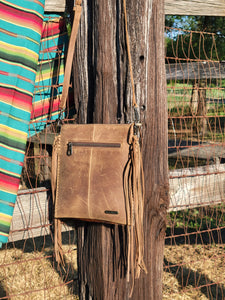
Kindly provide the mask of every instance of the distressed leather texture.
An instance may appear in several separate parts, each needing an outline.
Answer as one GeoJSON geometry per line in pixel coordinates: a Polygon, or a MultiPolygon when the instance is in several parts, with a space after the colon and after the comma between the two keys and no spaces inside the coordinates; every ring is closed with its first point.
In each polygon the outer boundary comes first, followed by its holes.
{"type": "Polygon", "coordinates": [[[131,125],[127,124],[122,125],[102,124],[88,124],[84,125],[68,124],[63,124],[60,136],[60,144],[58,157],[57,178],[57,185],[55,205],[55,218],[69,218],[108,223],[127,224],[127,210],[124,192],[123,179],[125,169],[129,159],[129,147],[128,138],[131,125]],[[72,154],[68,156],[68,143],[72,143],[72,154]]]}

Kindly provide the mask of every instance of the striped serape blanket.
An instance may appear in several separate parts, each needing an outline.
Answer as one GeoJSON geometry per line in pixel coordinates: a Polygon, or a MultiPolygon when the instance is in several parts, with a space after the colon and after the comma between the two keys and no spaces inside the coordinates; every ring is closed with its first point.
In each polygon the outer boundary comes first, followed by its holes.
{"type": "Polygon", "coordinates": [[[20,179],[23,164],[29,124],[32,105],[32,101],[34,89],[34,84],[36,75],[41,34],[43,22],[44,6],[45,0],[1,0],[0,3],[0,244],[7,242],[20,179]]]}
{"type": "Polygon", "coordinates": [[[62,91],[62,86],[64,78],[64,64],[65,53],[67,49],[68,42],[68,38],[65,19],[59,15],[54,15],[45,15],[44,19],[39,56],[37,74],[36,78],[31,117],[29,132],[29,137],[43,130],[52,120],[56,120],[59,115],[59,108],[60,98],[62,91]]]}

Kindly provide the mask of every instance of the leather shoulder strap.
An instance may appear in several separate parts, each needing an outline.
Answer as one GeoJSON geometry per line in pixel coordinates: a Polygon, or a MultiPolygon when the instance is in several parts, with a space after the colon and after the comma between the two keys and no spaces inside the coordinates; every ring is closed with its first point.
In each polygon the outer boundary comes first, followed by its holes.
{"type": "Polygon", "coordinates": [[[76,2],[74,8],[74,18],[70,39],[68,49],[66,64],[64,78],[63,89],[60,103],[59,107],[61,110],[65,109],[66,103],[67,98],[69,89],[71,73],[73,59],[76,40],[80,21],[82,9],[82,0],[76,0],[76,2]]]}

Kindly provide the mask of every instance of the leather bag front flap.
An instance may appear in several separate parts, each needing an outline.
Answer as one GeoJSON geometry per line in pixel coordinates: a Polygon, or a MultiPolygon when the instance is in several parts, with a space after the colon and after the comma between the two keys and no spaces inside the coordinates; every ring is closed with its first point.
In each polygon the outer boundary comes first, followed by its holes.
{"type": "Polygon", "coordinates": [[[60,141],[60,145],[58,165],[58,179],[56,195],[55,214],[55,218],[70,218],[122,224],[127,224],[127,209],[124,198],[123,179],[124,170],[129,158],[129,148],[128,137],[130,125],[92,124],[81,125],[71,124],[67,124],[62,126],[60,141]]]}

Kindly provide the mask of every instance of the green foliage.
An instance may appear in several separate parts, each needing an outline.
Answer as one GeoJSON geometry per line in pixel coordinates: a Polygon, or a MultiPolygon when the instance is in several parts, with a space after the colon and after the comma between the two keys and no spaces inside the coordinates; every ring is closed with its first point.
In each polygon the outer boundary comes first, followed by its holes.
{"type": "MultiPolygon", "coordinates": [[[[193,85],[189,84],[181,83],[177,81],[170,81],[167,85],[168,114],[169,117],[168,128],[171,132],[175,127],[176,131],[182,130],[183,134],[185,133],[185,137],[190,139],[198,138],[198,134],[196,126],[196,120],[194,117],[196,112],[193,113],[192,109],[190,104],[193,85]]],[[[206,93],[207,103],[207,127],[203,137],[202,136],[202,141],[208,141],[223,142],[225,138],[225,130],[224,132],[225,124],[225,97],[224,80],[221,80],[219,83],[215,81],[211,80],[207,85],[206,93]],[[217,85],[220,84],[220,87],[217,85]]],[[[172,162],[171,168],[173,168],[174,162],[172,162]]],[[[185,167],[187,165],[184,163],[185,167]]]]}
{"type": "Polygon", "coordinates": [[[180,106],[174,107],[169,110],[169,116],[174,117],[172,118],[183,116],[190,116],[191,114],[191,112],[190,105],[186,105],[184,106],[180,106]]]}
{"type": "Polygon", "coordinates": [[[195,21],[196,16],[183,16],[167,15],[165,19],[165,26],[170,27],[182,29],[189,30],[194,30],[196,24],[195,21]]]}
{"type": "Polygon", "coordinates": [[[67,26],[66,24],[67,28],[68,35],[70,38],[71,32],[71,23],[67,23],[67,26]]]}
{"type": "Polygon", "coordinates": [[[66,21],[66,25],[67,29],[68,37],[70,37],[72,28],[72,24],[70,12],[66,10],[65,14],[64,12],[64,17],[66,21]]]}
{"type": "Polygon", "coordinates": [[[172,30],[167,32],[166,43],[167,53],[167,57],[173,57],[186,58],[184,57],[193,58],[206,59],[225,60],[225,54],[224,50],[225,46],[225,17],[195,16],[166,16],[165,23],[166,26],[181,29],[179,30],[172,30]],[[189,31],[195,31],[213,33],[214,35],[203,34],[193,33],[191,35],[189,31]]]}
{"type": "Polygon", "coordinates": [[[220,204],[222,205],[214,206],[202,207],[175,212],[171,212],[168,216],[167,233],[169,235],[171,234],[170,229],[172,228],[182,230],[186,232],[200,231],[216,228],[220,228],[225,226],[225,213],[224,215],[225,204],[220,204]]]}

